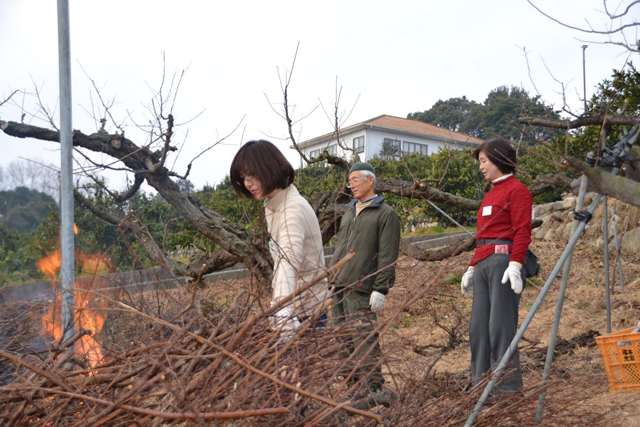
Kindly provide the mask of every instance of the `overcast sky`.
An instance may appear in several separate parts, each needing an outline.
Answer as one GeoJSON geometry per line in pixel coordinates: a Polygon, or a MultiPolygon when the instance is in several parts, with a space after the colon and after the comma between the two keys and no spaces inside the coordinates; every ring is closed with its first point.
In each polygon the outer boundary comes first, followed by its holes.
{"type": "MultiPolygon", "coordinates": [[[[198,186],[217,183],[228,173],[229,164],[242,139],[271,138],[283,151],[287,151],[286,130],[285,123],[273,112],[264,94],[278,107],[280,88],[277,69],[289,69],[298,40],[300,47],[291,88],[291,101],[298,117],[311,111],[320,101],[330,110],[334,99],[336,76],[342,88],[342,109],[348,111],[354,107],[346,126],[381,114],[402,116],[429,108],[438,100],[465,95],[481,103],[489,91],[501,85],[518,85],[535,95],[534,82],[543,100],[561,108],[560,87],[545,69],[544,62],[556,78],[568,84],[568,103],[580,113],[582,85],[581,37],[589,37],[558,25],[537,13],[525,0],[375,1],[172,1],[70,1],[74,128],[91,134],[97,128],[91,116],[91,84],[86,75],[94,79],[106,99],[115,98],[114,117],[125,122],[127,136],[139,144],[145,137],[137,131],[126,111],[140,124],[150,118],[146,107],[162,76],[162,53],[166,53],[167,73],[187,69],[174,112],[177,122],[187,121],[204,110],[194,121],[177,129],[174,141],[179,145],[187,139],[175,165],[180,173],[195,154],[235,128],[244,117],[240,128],[223,144],[199,158],[189,178],[198,186]],[[530,79],[522,47],[527,49],[533,83],[530,79]]],[[[56,109],[58,85],[56,1],[50,0],[0,0],[0,100],[17,88],[33,93],[36,84],[46,105],[56,109]]],[[[539,0],[535,3],[556,17],[574,25],[584,25],[587,18],[593,25],[609,25],[599,0],[539,0]]],[[[587,93],[628,59],[628,52],[609,45],[590,44],[587,50],[587,93]]],[[[1,166],[21,157],[59,164],[57,144],[15,139],[0,133],[1,166]]],[[[331,125],[320,107],[295,128],[300,141],[332,130],[331,125]]],[[[20,109],[14,104],[0,107],[0,120],[20,120],[20,109]]],[[[27,113],[38,113],[31,96],[24,100],[27,113]]],[[[29,114],[24,121],[45,126],[45,122],[29,114]]],[[[110,176],[110,183],[121,187],[124,179],[110,176]]],[[[288,151],[288,157],[298,164],[294,153],[288,151]]],[[[22,95],[13,99],[22,105],[22,95]]]]}

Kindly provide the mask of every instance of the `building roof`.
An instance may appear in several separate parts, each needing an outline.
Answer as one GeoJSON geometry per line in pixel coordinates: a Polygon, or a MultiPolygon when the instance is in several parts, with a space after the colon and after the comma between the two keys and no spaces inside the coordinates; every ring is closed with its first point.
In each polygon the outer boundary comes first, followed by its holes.
{"type": "MultiPolygon", "coordinates": [[[[395,132],[399,132],[419,137],[434,139],[446,142],[461,143],[467,145],[476,145],[481,144],[484,140],[458,132],[451,131],[437,126],[419,121],[388,115],[381,115],[371,119],[349,126],[340,130],[341,135],[345,135],[365,129],[371,129],[395,132]]],[[[299,144],[300,148],[306,148],[320,143],[327,142],[335,138],[335,132],[331,132],[326,134],[307,140],[299,144]]]]}

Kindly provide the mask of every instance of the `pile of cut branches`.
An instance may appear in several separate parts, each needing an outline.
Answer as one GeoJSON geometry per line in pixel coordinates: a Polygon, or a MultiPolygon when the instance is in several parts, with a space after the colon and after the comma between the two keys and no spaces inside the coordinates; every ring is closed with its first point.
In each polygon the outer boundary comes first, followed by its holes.
{"type": "MultiPolygon", "coordinates": [[[[284,305],[291,303],[298,294],[272,308],[264,307],[264,299],[248,284],[242,292],[224,290],[218,295],[204,295],[198,310],[185,289],[175,289],[162,295],[153,292],[126,296],[102,295],[108,302],[107,325],[100,335],[105,358],[93,368],[79,355],[71,351],[74,342],[88,332],[78,328],[75,336],[63,343],[55,343],[45,352],[31,354],[22,347],[13,345],[17,351],[0,350],[0,358],[13,365],[12,381],[0,388],[0,425],[72,426],[77,425],[208,425],[234,420],[235,425],[425,425],[454,426],[463,423],[478,398],[481,388],[465,391],[468,381],[467,375],[445,375],[429,369],[408,368],[403,356],[413,351],[412,344],[393,339],[395,319],[393,314],[380,320],[377,328],[383,339],[395,344],[384,346],[383,372],[389,387],[397,392],[398,398],[387,407],[373,405],[367,397],[366,380],[356,374],[364,363],[345,351],[345,340],[358,334],[359,321],[321,324],[321,316],[329,307],[320,307],[293,335],[286,337],[274,326],[273,314],[284,305]]],[[[491,401],[478,419],[478,425],[531,425],[539,387],[530,386],[521,394],[491,401]]],[[[575,395],[563,394],[547,404],[545,421],[567,425],[582,424],[593,416],[572,406],[575,395]]],[[[435,296],[440,277],[432,277],[428,283],[406,296],[397,313],[435,296]]],[[[422,357],[425,366],[433,366],[441,352],[434,352],[422,357]]],[[[560,387],[559,383],[550,383],[549,388],[560,387]]]]}

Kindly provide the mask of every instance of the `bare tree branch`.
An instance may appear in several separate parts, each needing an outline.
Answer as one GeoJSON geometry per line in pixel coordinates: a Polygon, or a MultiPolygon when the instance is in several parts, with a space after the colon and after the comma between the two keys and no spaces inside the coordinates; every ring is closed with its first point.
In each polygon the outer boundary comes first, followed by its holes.
{"type": "Polygon", "coordinates": [[[22,92],[19,90],[14,90],[12,93],[7,96],[4,100],[0,101],[0,106],[1,106],[9,101],[15,94],[22,92]]]}
{"type": "Polygon", "coordinates": [[[122,133],[124,132],[123,126],[124,124],[124,120],[120,123],[117,122],[111,113],[111,109],[115,103],[115,96],[108,104],[103,97],[102,94],[95,81],[88,73],[81,64],[79,64],[84,73],[86,78],[90,81],[104,110],[104,116],[108,116],[112,123],[114,127],[122,133]]]}
{"type": "Polygon", "coordinates": [[[629,10],[634,6],[638,4],[640,4],[640,0],[635,0],[631,2],[627,6],[624,11],[618,14],[613,14],[609,12],[607,5],[607,1],[603,0],[603,4],[605,12],[611,20],[617,19],[622,17],[628,14],[629,10]]]}
{"type": "Polygon", "coordinates": [[[376,182],[376,192],[388,193],[411,198],[426,199],[451,205],[466,209],[477,209],[481,201],[469,199],[436,189],[423,182],[410,182],[397,179],[390,179],[388,180],[380,180],[376,182]]]}
{"type": "Polygon", "coordinates": [[[227,134],[217,140],[212,144],[204,149],[199,153],[191,159],[191,160],[188,164],[187,171],[183,179],[185,179],[188,175],[193,163],[200,157],[215,147],[223,142],[234,134],[238,129],[244,121],[246,117],[246,113],[231,131],[227,134]]]}
{"type": "Polygon", "coordinates": [[[563,174],[560,173],[556,174],[549,174],[541,175],[537,177],[529,188],[529,189],[534,196],[548,190],[552,190],[569,191],[571,188],[571,179],[563,174]]]}
{"type": "MultiPolygon", "coordinates": [[[[252,241],[246,231],[228,221],[225,217],[214,211],[206,208],[188,194],[181,192],[177,184],[171,180],[167,169],[159,165],[158,154],[152,152],[147,148],[138,146],[122,135],[96,134],[88,136],[79,131],[73,131],[73,145],[93,151],[103,153],[120,160],[128,167],[143,174],[148,184],[158,191],[160,195],[191,223],[194,228],[228,252],[239,257],[248,268],[257,275],[258,279],[263,282],[269,282],[272,269],[270,257],[266,248],[252,241]],[[113,142],[117,136],[117,143],[113,142]]],[[[19,138],[32,138],[49,141],[59,142],[59,133],[49,129],[13,122],[0,121],[0,128],[5,134],[19,138]]]]}
{"type": "MultiPolygon", "coordinates": [[[[534,4],[532,0],[527,0],[528,3],[541,14],[547,18],[565,27],[582,32],[589,33],[604,35],[609,35],[617,33],[622,31],[628,28],[636,27],[640,26],[640,22],[634,22],[626,24],[620,25],[619,27],[608,30],[598,30],[591,28],[588,29],[575,26],[565,23],[545,12],[541,10],[538,6],[534,4]]],[[[632,4],[630,7],[634,5],[632,4]]]]}
{"type": "MultiPolygon", "coordinates": [[[[520,117],[519,122],[525,124],[536,126],[541,126],[550,128],[565,129],[574,129],[585,126],[594,125],[602,125],[605,119],[605,113],[589,116],[582,116],[574,120],[558,120],[524,116],[525,117],[520,117]]],[[[632,125],[640,123],[640,117],[624,116],[615,116],[606,114],[606,122],[611,125],[632,125]]]]}
{"type": "Polygon", "coordinates": [[[43,100],[41,98],[40,94],[39,89],[36,84],[32,79],[36,96],[40,110],[44,115],[46,119],[46,120],[54,129],[58,130],[58,129],[53,118],[53,115],[44,104],[43,100]]]}
{"type": "Polygon", "coordinates": [[[531,69],[528,56],[526,49],[526,45],[522,47],[523,55],[524,55],[527,68],[528,74],[529,79],[537,95],[540,96],[540,93],[534,81],[532,76],[531,69]]]}
{"type": "Polygon", "coordinates": [[[560,85],[561,89],[560,94],[561,94],[563,103],[562,109],[561,110],[574,117],[578,119],[579,115],[572,112],[568,106],[566,98],[566,84],[554,75],[544,59],[542,57],[542,62],[546,70],[550,76],[554,81],[560,85]]]}
{"type": "Polygon", "coordinates": [[[640,207],[640,193],[639,189],[640,185],[638,182],[618,175],[614,175],[600,168],[587,166],[587,164],[574,158],[568,158],[565,159],[567,165],[587,176],[589,188],[593,191],[607,195],[634,206],[640,207]]]}

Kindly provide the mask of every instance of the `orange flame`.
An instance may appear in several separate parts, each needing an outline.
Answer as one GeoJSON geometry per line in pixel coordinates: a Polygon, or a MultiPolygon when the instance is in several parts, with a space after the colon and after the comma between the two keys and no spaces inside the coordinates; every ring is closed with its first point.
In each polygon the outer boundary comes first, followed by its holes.
{"type": "MultiPolygon", "coordinates": [[[[79,253],[77,257],[81,265],[81,273],[90,276],[79,278],[74,284],[74,309],[73,318],[75,327],[91,331],[91,335],[84,335],[74,344],[74,352],[86,359],[90,367],[96,367],[103,359],[102,347],[94,338],[103,328],[105,320],[104,315],[91,309],[98,303],[93,290],[99,287],[101,279],[96,275],[111,270],[111,266],[107,257],[101,254],[87,255],[79,253]]],[[[37,267],[45,276],[51,280],[55,295],[54,300],[42,318],[42,324],[43,330],[58,342],[63,337],[63,328],[61,316],[61,294],[57,281],[57,277],[61,264],[60,250],[57,249],[37,262],[37,267]]],[[[74,223],[74,230],[77,234],[77,228],[74,223]]]]}

